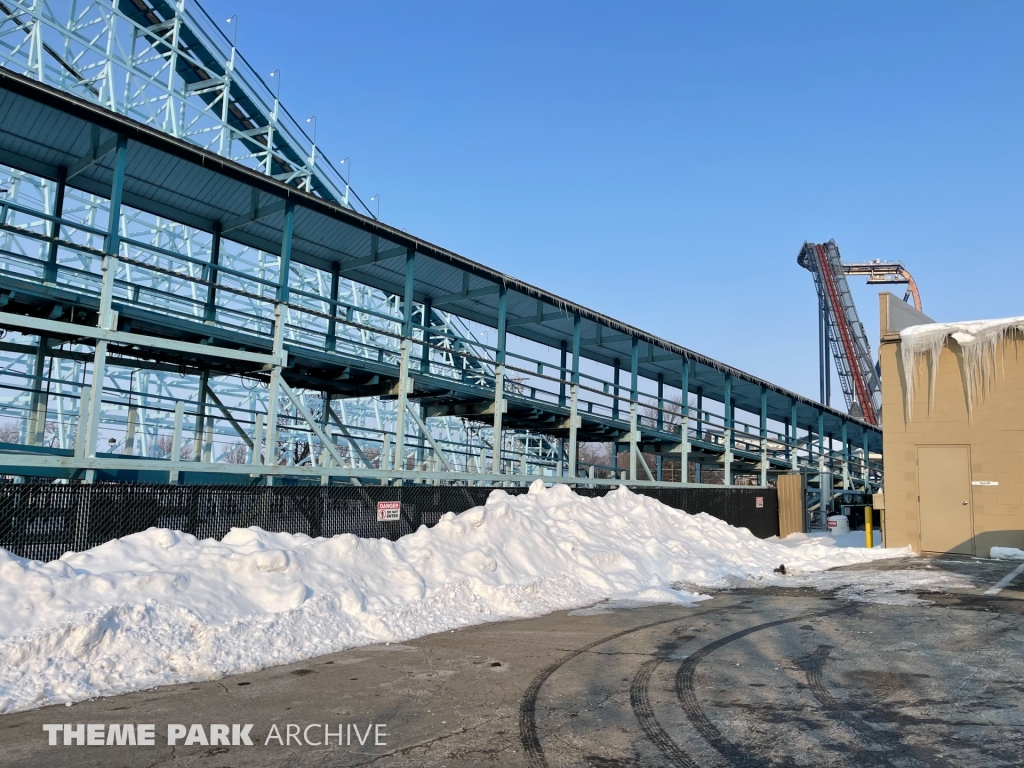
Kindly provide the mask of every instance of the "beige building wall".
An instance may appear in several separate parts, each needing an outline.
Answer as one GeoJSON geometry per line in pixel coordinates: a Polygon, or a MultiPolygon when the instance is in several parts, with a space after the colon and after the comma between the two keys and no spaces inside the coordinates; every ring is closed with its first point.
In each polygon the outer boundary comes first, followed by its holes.
{"type": "Polygon", "coordinates": [[[912,408],[909,417],[905,403],[908,371],[903,370],[899,327],[907,327],[906,312],[898,298],[886,293],[881,296],[881,338],[880,359],[883,400],[883,429],[885,488],[884,530],[886,547],[911,546],[916,552],[942,550],[988,557],[990,546],[1024,547],[1024,338],[1017,332],[1007,338],[997,358],[1000,362],[990,391],[977,397],[969,415],[960,345],[952,338],[947,339],[939,359],[933,397],[930,393],[927,358],[918,358],[912,408]],[[968,538],[957,547],[949,545],[966,529],[968,538]]]}

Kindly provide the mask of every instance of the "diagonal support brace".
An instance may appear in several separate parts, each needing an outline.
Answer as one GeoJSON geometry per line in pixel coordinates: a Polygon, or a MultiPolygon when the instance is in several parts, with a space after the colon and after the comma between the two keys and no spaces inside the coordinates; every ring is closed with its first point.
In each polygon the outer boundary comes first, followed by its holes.
{"type": "Polygon", "coordinates": [[[330,441],[301,400],[297,395],[282,379],[277,384],[293,404],[302,417],[309,425],[314,433],[320,440],[323,447],[331,456],[335,461],[339,467],[343,467],[343,461],[332,441],[330,441]]]}

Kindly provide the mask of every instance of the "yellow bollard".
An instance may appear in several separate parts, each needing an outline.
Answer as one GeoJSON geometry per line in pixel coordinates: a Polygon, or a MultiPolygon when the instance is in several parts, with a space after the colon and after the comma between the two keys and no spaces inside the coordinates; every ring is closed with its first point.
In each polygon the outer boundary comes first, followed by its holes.
{"type": "Polygon", "coordinates": [[[865,528],[865,546],[868,548],[873,548],[873,531],[872,506],[865,506],[864,514],[865,528]]]}

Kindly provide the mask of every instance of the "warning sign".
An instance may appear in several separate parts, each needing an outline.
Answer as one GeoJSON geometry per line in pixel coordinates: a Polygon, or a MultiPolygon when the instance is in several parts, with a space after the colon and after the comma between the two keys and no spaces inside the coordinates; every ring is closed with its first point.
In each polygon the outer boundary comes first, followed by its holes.
{"type": "Polygon", "coordinates": [[[756,499],[755,503],[755,507],[759,509],[764,507],[764,497],[759,495],[756,499]]]}
{"type": "Polygon", "coordinates": [[[397,501],[379,501],[377,504],[377,522],[399,521],[400,517],[401,507],[401,502],[397,501]]]}

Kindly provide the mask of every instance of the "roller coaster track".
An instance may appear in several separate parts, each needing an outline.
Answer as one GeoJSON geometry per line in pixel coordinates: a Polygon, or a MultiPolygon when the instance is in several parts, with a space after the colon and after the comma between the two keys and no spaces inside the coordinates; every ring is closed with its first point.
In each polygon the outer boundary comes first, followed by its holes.
{"type": "Polygon", "coordinates": [[[881,391],[880,383],[872,361],[870,347],[847,283],[838,248],[834,240],[824,244],[805,243],[798,257],[798,264],[812,272],[820,303],[827,317],[828,340],[837,365],[841,386],[851,415],[860,416],[871,425],[880,424],[881,391]]]}

